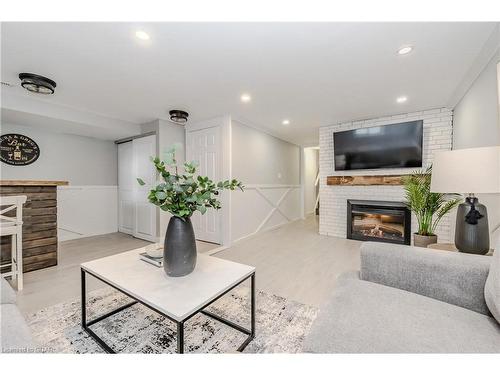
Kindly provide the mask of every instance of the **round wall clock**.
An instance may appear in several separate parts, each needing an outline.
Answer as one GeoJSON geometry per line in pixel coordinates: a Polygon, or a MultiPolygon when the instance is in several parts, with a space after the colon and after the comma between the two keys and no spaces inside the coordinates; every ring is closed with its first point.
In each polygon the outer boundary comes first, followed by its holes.
{"type": "Polygon", "coordinates": [[[0,136],[0,157],[1,161],[7,164],[15,166],[23,166],[31,164],[37,160],[40,154],[40,150],[35,141],[28,137],[20,134],[6,134],[0,136]]]}

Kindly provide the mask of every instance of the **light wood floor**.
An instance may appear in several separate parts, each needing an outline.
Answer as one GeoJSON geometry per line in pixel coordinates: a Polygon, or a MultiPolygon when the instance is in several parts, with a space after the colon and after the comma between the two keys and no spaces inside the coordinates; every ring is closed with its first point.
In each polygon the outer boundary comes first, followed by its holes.
{"type": "Polygon", "coordinates": [[[256,288],[303,303],[319,307],[331,295],[337,276],[344,272],[351,270],[358,270],[360,265],[359,256],[359,250],[361,242],[357,241],[319,235],[317,217],[312,215],[304,220],[296,221],[271,231],[265,232],[236,244],[229,249],[218,253],[214,256],[256,266],[256,288]]]}
{"type": "MultiPolygon", "coordinates": [[[[303,303],[318,306],[327,299],[332,290],[337,276],[346,270],[359,269],[359,246],[361,242],[318,235],[318,225],[316,217],[310,216],[305,220],[301,220],[288,224],[277,229],[259,234],[249,239],[238,242],[230,248],[213,255],[218,257],[252,265],[256,267],[257,288],[303,303]]],[[[119,233],[110,234],[63,242],[59,243],[59,264],[55,267],[26,273],[24,289],[18,293],[18,305],[22,312],[27,314],[55,304],[80,297],[80,276],[79,267],[80,263],[144,246],[147,242],[119,233]]],[[[201,253],[216,248],[216,245],[199,242],[197,247],[201,253]]],[[[88,289],[92,290],[103,286],[98,280],[89,280],[88,289]]]]}

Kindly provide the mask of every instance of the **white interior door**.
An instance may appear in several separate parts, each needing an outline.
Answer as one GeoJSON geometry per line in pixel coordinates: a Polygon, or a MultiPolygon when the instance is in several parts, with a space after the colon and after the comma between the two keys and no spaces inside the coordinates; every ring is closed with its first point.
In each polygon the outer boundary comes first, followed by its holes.
{"type": "Polygon", "coordinates": [[[135,198],[135,219],[133,235],[138,238],[156,242],[157,238],[157,208],[148,201],[147,197],[149,192],[154,185],[156,180],[156,171],[154,166],[150,161],[151,156],[156,156],[156,135],[143,137],[134,139],[132,142],[133,153],[135,198]],[[145,186],[140,186],[137,182],[136,177],[140,178],[145,182],[145,186]]]}
{"type": "MultiPolygon", "coordinates": [[[[220,127],[211,127],[211,128],[188,132],[187,137],[187,161],[196,161],[199,165],[197,171],[198,175],[207,176],[214,181],[218,181],[220,177],[220,127]]],[[[194,227],[196,239],[220,244],[221,240],[220,221],[220,212],[210,208],[203,216],[200,212],[195,212],[192,217],[193,227],[194,227]]]]}
{"type": "Polygon", "coordinates": [[[133,155],[132,142],[118,144],[118,231],[132,235],[134,231],[135,215],[135,210],[134,185],[135,179],[133,173],[133,155]]]}

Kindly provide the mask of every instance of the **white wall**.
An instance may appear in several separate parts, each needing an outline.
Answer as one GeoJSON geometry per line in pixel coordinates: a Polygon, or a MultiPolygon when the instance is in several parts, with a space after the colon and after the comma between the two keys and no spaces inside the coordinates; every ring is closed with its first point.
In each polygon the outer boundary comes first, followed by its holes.
{"type": "MultiPolygon", "coordinates": [[[[162,158],[165,151],[173,145],[178,144],[182,146],[182,149],[176,153],[177,164],[182,166],[185,160],[185,131],[184,126],[178,125],[165,120],[159,120],[158,147],[159,157],[162,158]]],[[[160,242],[163,242],[168,224],[171,216],[168,212],[158,209],[160,218],[159,223],[159,230],[158,235],[160,239],[160,242]]]]}
{"type": "MultiPolygon", "coordinates": [[[[372,119],[362,121],[348,122],[320,128],[320,234],[328,235],[346,238],[347,199],[398,201],[404,201],[404,191],[402,186],[326,186],[326,177],[332,175],[375,175],[410,174],[414,169],[392,169],[361,171],[343,171],[335,172],[334,166],[333,132],[359,128],[384,125],[400,122],[419,120],[423,120],[424,124],[423,155],[423,167],[431,165],[435,151],[450,150],[452,141],[452,111],[445,108],[439,108],[430,110],[372,119]]],[[[443,218],[436,231],[439,242],[449,242],[451,238],[450,233],[450,221],[455,217],[452,212],[443,218]]],[[[412,214],[412,232],[416,231],[416,218],[412,214]]]]}
{"type": "MultiPolygon", "coordinates": [[[[480,74],[454,109],[453,149],[459,149],[477,147],[493,146],[500,145],[499,92],[500,85],[497,70],[497,64],[500,60],[500,50],[495,55],[480,74]]],[[[495,246],[497,239],[500,239],[500,228],[493,232],[500,224],[500,194],[477,194],[481,203],[485,204],[487,208],[491,234],[491,246],[495,246]]]]}
{"type": "Polygon", "coordinates": [[[474,82],[467,92],[454,109],[453,149],[458,149],[500,145],[500,132],[498,100],[497,69],[497,64],[500,59],[500,51],[491,60],[474,82]]]}
{"type": "Polygon", "coordinates": [[[36,162],[27,166],[12,166],[2,163],[1,165],[2,179],[23,179],[56,180],[66,180],[72,185],[117,185],[117,148],[114,142],[81,136],[64,134],[37,129],[33,127],[8,124],[2,124],[1,134],[12,133],[20,133],[33,139],[38,145],[40,149],[40,156],[36,162]]]}
{"type": "Polygon", "coordinates": [[[233,120],[232,123],[232,167],[233,175],[247,184],[290,184],[294,185],[299,184],[300,169],[298,167],[300,164],[300,148],[295,145],[277,138],[233,120]]]}
{"type": "Polygon", "coordinates": [[[314,185],[319,168],[319,149],[310,147],[304,149],[304,193],[304,206],[305,214],[309,214],[314,212],[316,201],[317,194],[316,191],[316,186],[314,185]]]}
{"type": "Polygon", "coordinates": [[[254,234],[260,231],[271,229],[300,218],[301,212],[300,165],[300,147],[287,142],[245,125],[237,121],[232,121],[231,132],[231,173],[232,177],[242,181],[246,188],[244,192],[235,191],[231,193],[231,237],[233,242],[254,234]]]}
{"type": "Polygon", "coordinates": [[[1,134],[20,133],[28,136],[36,142],[40,148],[40,156],[36,162],[27,166],[11,166],[1,163],[1,179],[19,179],[60,180],[69,181],[70,186],[58,188],[58,239],[62,241],[113,232],[117,232],[117,149],[114,142],[81,136],[65,134],[20,125],[2,124],[1,134]]]}
{"type": "Polygon", "coordinates": [[[96,185],[94,186],[58,186],[58,204],[57,208],[58,216],[58,241],[64,241],[91,236],[117,232],[118,228],[118,220],[117,209],[118,197],[117,186],[113,186],[96,185]]]}
{"type": "MultiPolygon", "coordinates": [[[[158,119],[149,123],[141,125],[142,133],[156,132],[157,136],[157,149],[159,158],[163,159],[165,151],[175,144],[182,146],[177,153],[176,158],[179,166],[182,166],[185,160],[185,130],[184,126],[178,125],[165,120],[158,119]]],[[[158,208],[157,210],[158,214],[158,218],[157,223],[158,223],[157,234],[159,241],[163,243],[168,223],[172,215],[158,208]]]]}

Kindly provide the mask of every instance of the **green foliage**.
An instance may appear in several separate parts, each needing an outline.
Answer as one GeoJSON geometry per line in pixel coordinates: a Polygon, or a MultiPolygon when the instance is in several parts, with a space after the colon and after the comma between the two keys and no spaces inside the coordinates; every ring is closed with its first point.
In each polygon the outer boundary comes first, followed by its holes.
{"type": "MultiPolygon", "coordinates": [[[[161,179],[157,186],[149,192],[148,197],[149,202],[172,214],[184,220],[192,216],[196,210],[204,214],[208,208],[221,209],[221,202],[217,199],[222,190],[232,190],[239,189],[243,191],[244,187],[241,182],[235,179],[223,181],[215,183],[207,177],[196,175],[197,164],[193,162],[188,162],[184,163],[184,173],[180,174],[175,155],[176,151],[176,147],[172,147],[164,154],[164,160],[161,160],[157,157],[151,159],[161,179]]],[[[142,186],[146,184],[141,178],[137,178],[138,183],[142,186]]]]}
{"type": "Polygon", "coordinates": [[[432,165],[424,171],[416,171],[411,175],[403,178],[406,201],[409,208],[416,216],[418,223],[418,234],[426,236],[433,235],[438,224],[442,217],[453,209],[461,202],[461,198],[456,198],[459,194],[450,194],[434,193],[430,191],[432,167],[432,165]],[[449,195],[451,199],[447,199],[449,195]]]}

